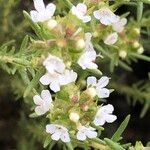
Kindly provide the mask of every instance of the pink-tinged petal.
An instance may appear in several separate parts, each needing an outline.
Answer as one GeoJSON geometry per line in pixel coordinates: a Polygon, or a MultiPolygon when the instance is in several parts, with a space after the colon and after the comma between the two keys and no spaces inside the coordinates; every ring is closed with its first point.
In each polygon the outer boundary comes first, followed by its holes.
{"type": "Polygon", "coordinates": [[[43,104],[43,100],[42,99],[39,95],[35,95],[33,98],[35,104],[38,105],[42,105],[43,104]]]}
{"type": "Polygon", "coordinates": [[[51,79],[50,74],[46,74],[44,75],[40,78],[40,82],[44,85],[49,85],[51,83],[51,79]]]}
{"type": "Polygon", "coordinates": [[[31,18],[33,22],[38,22],[38,12],[34,10],[33,10],[31,11],[30,12],[31,18]]]}
{"type": "Polygon", "coordinates": [[[106,86],[106,84],[107,86],[109,82],[109,78],[106,76],[101,77],[98,81],[98,84],[96,85],[100,88],[102,88],[106,86]]]}
{"type": "Polygon", "coordinates": [[[55,5],[52,3],[48,4],[46,7],[46,11],[51,18],[54,14],[56,9],[56,5],[55,5]]]}
{"type": "Polygon", "coordinates": [[[46,132],[52,134],[55,132],[56,128],[57,127],[53,124],[50,124],[46,125],[46,132]]]}
{"type": "Polygon", "coordinates": [[[52,102],[52,98],[50,93],[49,90],[44,90],[41,92],[41,96],[44,101],[46,102],[50,101],[48,102],[52,102]]]}
{"type": "Polygon", "coordinates": [[[77,139],[81,141],[82,141],[86,140],[86,136],[84,132],[80,131],[78,131],[77,134],[77,139]]]}
{"type": "Polygon", "coordinates": [[[109,35],[104,39],[104,43],[108,45],[112,45],[116,43],[118,39],[118,34],[115,32],[109,35]]]}
{"type": "Polygon", "coordinates": [[[101,98],[108,98],[110,94],[110,91],[108,89],[104,88],[100,89],[102,88],[97,87],[96,89],[98,97],[101,98]]]}
{"type": "Polygon", "coordinates": [[[46,113],[42,106],[37,106],[35,109],[35,113],[40,116],[41,115],[45,114],[46,113]]]}
{"type": "Polygon", "coordinates": [[[54,132],[56,133],[52,134],[51,138],[56,141],[58,141],[60,139],[61,133],[62,132],[54,132]]]}
{"type": "Polygon", "coordinates": [[[45,10],[45,6],[43,0],[34,0],[34,5],[35,9],[39,12],[41,12],[45,10]]]}
{"type": "Polygon", "coordinates": [[[69,142],[70,142],[70,138],[68,132],[63,132],[65,133],[62,133],[60,138],[61,138],[62,141],[66,143],[69,142]]]}
{"type": "Polygon", "coordinates": [[[81,3],[79,3],[76,7],[78,11],[82,13],[84,16],[86,14],[87,10],[87,6],[85,4],[81,3]]]}

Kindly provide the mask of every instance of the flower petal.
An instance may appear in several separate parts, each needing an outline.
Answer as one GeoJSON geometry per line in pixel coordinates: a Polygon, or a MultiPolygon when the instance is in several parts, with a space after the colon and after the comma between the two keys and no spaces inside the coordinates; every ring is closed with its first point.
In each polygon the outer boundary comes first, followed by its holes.
{"type": "Polygon", "coordinates": [[[77,134],[77,139],[81,141],[82,141],[86,140],[86,136],[84,132],[78,131],[77,134]]]}
{"type": "Polygon", "coordinates": [[[40,105],[43,104],[43,100],[42,99],[39,95],[35,95],[33,98],[34,102],[36,105],[40,105]]]}
{"type": "Polygon", "coordinates": [[[68,132],[63,132],[65,133],[61,134],[61,137],[60,137],[62,141],[66,143],[69,142],[70,142],[70,138],[68,132]]]}
{"type": "Polygon", "coordinates": [[[60,138],[61,134],[62,133],[58,131],[56,132],[53,134],[52,134],[51,138],[56,141],[58,141],[60,138]]]}
{"type": "Polygon", "coordinates": [[[105,113],[106,114],[111,113],[115,110],[114,109],[113,105],[109,104],[106,105],[101,107],[100,106],[99,110],[101,113],[105,113]]]}
{"type": "Polygon", "coordinates": [[[54,14],[56,9],[56,5],[55,5],[52,3],[48,4],[46,7],[46,11],[49,15],[51,18],[54,14]]]}
{"type": "Polygon", "coordinates": [[[100,126],[99,125],[101,126],[105,124],[105,122],[106,122],[104,117],[102,117],[96,116],[93,122],[96,126],[100,126]]]}
{"type": "Polygon", "coordinates": [[[53,124],[50,124],[46,125],[46,132],[52,134],[55,132],[56,128],[57,127],[53,124]]]}
{"type": "Polygon", "coordinates": [[[34,5],[35,9],[39,12],[41,12],[45,10],[45,6],[43,0],[34,0],[34,5]]]}
{"type": "Polygon", "coordinates": [[[106,115],[105,118],[106,122],[110,123],[114,122],[117,118],[117,116],[113,115],[106,115]]]}
{"type": "Polygon", "coordinates": [[[38,22],[38,12],[34,10],[33,10],[31,11],[30,12],[31,18],[33,22],[38,22]]]}
{"type": "Polygon", "coordinates": [[[40,79],[40,82],[44,85],[49,85],[51,83],[51,79],[49,74],[47,74],[43,75],[40,79]]]}
{"type": "Polygon", "coordinates": [[[107,86],[109,82],[109,78],[106,76],[101,77],[98,81],[97,87],[98,85],[100,89],[101,88],[102,88],[106,86],[106,84],[107,86]]]}
{"type": "Polygon", "coordinates": [[[102,88],[97,87],[96,89],[98,97],[101,98],[105,98],[109,97],[110,93],[110,91],[108,89],[104,88],[100,89],[102,88]]]}
{"type": "Polygon", "coordinates": [[[99,11],[100,10],[97,10],[93,12],[94,17],[99,20],[101,17],[99,11]]]}
{"type": "Polygon", "coordinates": [[[92,138],[96,138],[97,136],[97,132],[96,131],[88,130],[86,133],[87,137],[91,139],[92,138]]]}
{"type": "Polygon", "coordinates": [[[112,45],[116,43],[118,39],[118,34],[115,32],[109,35],[104,39],[104,43],[108,45],[112,45]]]}
{"type": "Polygon", "coordinates": [[[87,11],[87,6],[85,4],[81,3],[79,3],[76,7],[79,12],[82,12],[83,15],[85,15],[87,11]]]}
{"type": "Polygon", "coordinates": [[[97,81],[96,77],[92,76],[91,76],[87,78],[87,86],[93,85],[91,86],[96,86],[97,82],[97,81]]]}
{"type": "Polygon", "coordinates": [[[44,101],[52,103],[50,102],[52,102],[52,98],[50,93],[49,90],[44,90],[41,92],[41,96],[44,101]]]}
{"type": "Polygon", "coordinates": [[[50,84],[50,89],[55,92],[61,91],[60,90],[60,86],[58,82],[55,81],[50,84]]]}
{"type": "Polygon", "coordinates": [[[40,116],[41,115],[45,114],[46,112],[43,108],[42,106],[37,106],[35,109],[35,113],[40,116]]]}
{"type": "Polygon", "coordinates": [[[84,16],[82,20],[83,20],[84,23],[86,23],[90,21],[91,21],[91,16],[84,16]]]}

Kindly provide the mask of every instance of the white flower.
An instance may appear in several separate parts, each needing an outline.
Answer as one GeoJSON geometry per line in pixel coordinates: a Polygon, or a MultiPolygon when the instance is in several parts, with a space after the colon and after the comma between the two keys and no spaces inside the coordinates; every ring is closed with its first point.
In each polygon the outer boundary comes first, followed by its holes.
{"type": "Polygon", "coordinates": [[[63,73],[65,69],[65,65],[63,61],[64,60],[62,60],[59,58],[55,56],[49,54],[49,55],[45,60],[43,63],[43,64],[49,73],[53,74],[54,73],[63,73]]]}
{"type": "Polygon", "coordinates": [[[82,69],[86,70],[84,69],[97,69],[98,67],[96,63],[93,62],[96,60],[96,56],[97,56],[95,51],[86,51],[86,52],[82,54],[78,60],[78,62],[77,62],[82,68],[82,69]]]}
{"type": "Polygon", "coordinates": [[[94,120],[94,124],[97,126],[101,125],[101,126],[105,124],[105,122],[110,123],[114,122],[117,118],[114,114],[113,116],[112,114],[114,110],[114,107],[110,104],[103,106],[99,108],[97,112],[94,120]]]}
{"type": "Polygon", "coordinates": [[[104,43],[108,45],[112,45],[116,43],[118,39],[118,34],[115,32],[110,34],[104,39],[104,43]]]}
{"type": "Polygon", "coordinates": [[[55,92],[61,91],[60,90],[60,80],[61,74],[57,73],[49,74],[51,73],[47,73],[40,78],[40,82],[44,85],[49,85],[51,90],[55,92]]]}
{"type": "Polygon", "coordinates": [[[60,81],[60,85],[66,85],[70,83],[75,82],[77,78],[77,73],[72,70],[65,70],[64,74],[61,75],[59,81],[60,81]]]}
{"type": "Polygon", "coordinates": [[[52,15],[53,16],[56,9],[56,6],[55,5],[51,3],[49,4],[45,7],[43,0],[34,0],[34,5],[36,10],[29,11],[31,12],[30,13],[31,17],[34,22],[43,22],[48,20],[51,19],[52,15]]]}
{"type": "Polygon", "coordinates": [[[66,85],[72,82],[75,82],[77,78],[77,73],[72,70],[71,71],[69,70],[65,70],[63,74],[57,73],[52,73],[54,74],[48,73],[47,73],[40,78],[40,82],[44,85],[49,85],[50,89],[55,92],[56,92],[60,91],[60,87],[63,85],[66,85]]]}
{"type": "Polygon", "coordinates": [[[91,138],[89,139],[93,138],[96,138],[97,136],[97,132],[95,130],[97,129],[90,127],[80,126],[78,127],[77,138],[78,140],[83,141],[87,139],[85,138],[91,138]]]}
{"type": "Polygon", "coordinates": [[[92,35],[90,32],[86,32],[88,33],[85,33],[85,50],[88,51],[95,51],[93,45],[91,41],[92,35]]]}
{"type": "Polygon", "coordinates": [[[48,111],[53,107],[51,94],[50,93],[48,90],[44,90],[41,92],[41,96],[37,95],[36,94],[33,98],[34,102],[37,106],[35,109],[35,113],[38,115],[42,115],[46,113],[48,111]]]}
{"type": "Polygon", "coordinates": [[[127,54],[128,53],[124,50],[120,50],[119,52],[119,56],[123,59],[126,58],[127,54]]]}
{"type": "Polygon", "coordinates": [[[64,143],[70,142],[70,137],[68,131],[69,130],[65,127],[55,124],[49,124],[47,125],[46,126],[46,132],[52,134],[51,138],[56,141],[58,141],[60,139],[64,142],[66,142],[64,143]]]}
{"type": "Polygon", "coordinates": [[[115,23],[112,24],[113,30],[119,33],[123,31],[124,29],[124,27],[127,23],[127,19],[126,18],[122,18],[120,19],[119,20],[119,21],[115,23]]]}
{"type": "Polygon", "coordinates": [[[81,3],[80,2],[77,6],[73,6],[71,9],[72,14],[74,14],[75,15],[85,23],[90,21],[91,19],[91,17],[87,15],[86,16],[87,10],[87,6],[85,4],[81,3]]]}
{"type": "Polygon", "coordinates": [[[98,10],[94,11],[94,13],[93,13],[95,18],[99,20],[100,20],[101,23],[105,25],[110,25],[114,23],[118,22],[119,18],[119,16],[115,15],[109,8],[103,7],[105,8],[102,8],[98,10]]]}
{"type": "Polygon", "coordinates": [[[109,97],[110,93],[110,91],[106,88],[105,87],[109,82],[109,78],[105,76],[101,77],[97,82],[97,79],[95,77],[91,76],[92,77],[88,77],[87,80],[87,86],[91,86],[90,85],[95,88],[97,95],[99,98],[105,98],[109,97]]]}

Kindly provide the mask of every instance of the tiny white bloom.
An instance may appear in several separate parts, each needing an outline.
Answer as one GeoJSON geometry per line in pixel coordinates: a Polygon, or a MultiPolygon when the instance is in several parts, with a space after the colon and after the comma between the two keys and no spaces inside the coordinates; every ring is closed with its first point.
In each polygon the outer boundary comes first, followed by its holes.
{"type": "Polygon", "coordinates": [[[54,29],[58,24],[56,20],[52,19],[50,19],[47,24],[48,28],[50,29],[54,29]]]}
{"type": "Polygon", "coordinates": [[[104,39],[104,43],[108,45],[112,45],[116,43],[118,39],[118,34],[115,32],[110,34],[104,39]]]}
{"type": "Polygon", "coordinates": [[[92,37],[92,34],[90,32],[86,32],[88,33],[85,33],[85,50],[88,51],[95,51],[93,45],[91,41],[92,37]]]}
{"type": "Polygon", "coordinates": [[[138,54],[142,54],[144,51],[144,50],[143,46],[140,46],[140,48],[138,48],[137,52],[138,54]]]}
{"type": "Polygon", "coordinates": [[[56,141],[59,141],[57,140],[61,139],[61,141],[66,142],[64,143],[70,142],[70,137],[68,131],[68,129],[67,128],[60,125],[54,124],[49,124],[47,125],[46,126],[46,132],[52,134],[51,138],[56,141]]]}
{"type": "Polygon", "coordinates": [[[82,54],[78,60],[78,64],[82,67],[82,69],[86,70],[84,69],[97,69],[98,67],[98,65],[93,61],[95,61],[97,56],[95,51],[86,51],[86,52],[82,54]]]}
{"type": "Polygon", "coordinates": [[[60,81],[60,85],[66,85],[70,83],[75,82],[77,78],[77,73],[72,70],[65,70],[64,74],[61,75],[59,81],[60,81]]]}
{"type": "Polygon", "coordinates": [[[48,90],[44,90],[41,92],[41,96],[37,95],[36,94],[33,98],[35,104],[37,105],[35,109],[35,113],[38,115],[42,115],[46,113],[48,111],[53,107],[51,94],[50,93],[48,90]]]}
{"type": "Polygon", "coordinates": [[[84,39],[79,39],[76,44],[76,46],[78,49],[82,49],[85,48],[85,43],[84,39]]]}
{"type": "Polygon", "coordinates": [[[49,74],[51,73],[47,73],[40,78],[40,82],[44,85],[49,85],[51,90],[55,92],[61,91],[60,90],[60,80],[61,74],[57,73],[49,74]]]}
{"type": "Polygon", "coordinates": [[[55,56],[49,54],[49,56],[44,60],[43,64],[49,73],[53,74],[54,73],[63,73],[65,69],[65,65],[63,61],[64,60],[62,60],[59,58],[55,56]]]}
{"type": "Polygon", "coordinates": [[[34,10],[30,11],[30,13],[31,17],[34,22],[43,22],[48,20],[51,19],[52,15],[53,16],[56,9],[56,6],[52,3],[49,4],[45,7],[43,0],[34,0],[34,6],[36,10],[34,10]]]}
{"type": "Polygon", "coordinates": [[[119,16],[115,15],[109,8],[103,7],[105,8],[102,8],[93,12],[95,18],[99,20],[100,20],[101,23],[105,25],[110,25],[114,23],[118,22],[119,18],[119,16]]]}
{"type": "Polygon", "coordinates": [[[96,129],[89,126],[90,127],[80,126],[78,127],[77,138],[78,140],[83,141],[87,139],[85,138],[93,139],[91,138],[96,138],[97,136],[97,132],[95,131],[96,129]]]}
{"type": "Polygon", "coordinates": [[[110,93],[109,89],[105,88],[106,84],[107,86],[109,82],[109,78],[105,76],[101,77],[97,82],[97,79],[95,77],[91,76],[92,77],[88,77],[87,80],[87,86],[91,86],[90,85],[96,89],[97,96],[100,98],[105,98],[109,97],[110,93]]]}
{"type": "Polygon", "coordinates": [[[125,57],[126,59],[127,54],[128,53],[124,50],[120,50],[119,52],[119,56],[124,59],[125,57]]]}
{"type": "Polygon", "coordinates": [[[91,19],[92,18],[88,15],[86,15],[87,11],[87,6],[85,4],[81,3],[80,2],[77,6],[73,6],[71,9],[72,14],[74,14],[75,15],[85,23],[90,21],[91,19]]]}
{"type": "Polygon", "coordinates": [[[77,122],[78,122],[80,118],[79,114],[75,112],[71,112],[69,115],[70,120],[76,123],[77,122]]]}
{"type": "Polygon", "coordinates": [[[110,104],[103,106],[99,108],[97,112],[94,120],[94,124],[97,126],[101,125],[101,126],[105,124],[105,122],[110,123],[114,122],[117,118],[114,114],[113,116],[112,114],[114,110],[114,107],[110,104]]]}
{"type": "Polygon", "coordinates": [[[124,27],[127,23],[127,19],[126,18],[122,18],[120,19],[119,20],[119,21],[115,23],[112,24],[113,30],[119,33],[123,31],[124,29],[124,27]]]}

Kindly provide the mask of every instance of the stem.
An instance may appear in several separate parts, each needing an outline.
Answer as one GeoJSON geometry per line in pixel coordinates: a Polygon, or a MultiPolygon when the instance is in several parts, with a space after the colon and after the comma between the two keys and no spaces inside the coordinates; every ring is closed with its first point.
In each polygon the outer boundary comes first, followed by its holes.
{"type": "Polygon", "coordinates": [[[139,1],[138,3],[137,1],[137,21],[140,22],[142,18],[143,10],[143,2],[139,1]]]}
{"type": "Polygon", "coordinates": [[[64,0],[64,3],[70,8],[72,8],[73,4],[69,1],[71,0],[64,0]]]}

